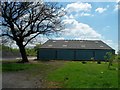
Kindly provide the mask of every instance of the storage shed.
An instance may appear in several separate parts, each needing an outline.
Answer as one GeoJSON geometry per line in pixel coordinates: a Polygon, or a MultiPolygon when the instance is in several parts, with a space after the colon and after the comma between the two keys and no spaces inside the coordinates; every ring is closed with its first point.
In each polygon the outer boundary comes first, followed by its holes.
{"type": "Polygon", "coordinates": [[[94,58],[94,60],[104,60],[104,56],[105,56],[107,52],[112,52],[110,53],[115,54],[115,50],[113,49],[102,41],[100,40],[49,40],[41,46],[38,50],[37,57],[37,59],[44,60],[92,60],[90,59],[94,58]]]}

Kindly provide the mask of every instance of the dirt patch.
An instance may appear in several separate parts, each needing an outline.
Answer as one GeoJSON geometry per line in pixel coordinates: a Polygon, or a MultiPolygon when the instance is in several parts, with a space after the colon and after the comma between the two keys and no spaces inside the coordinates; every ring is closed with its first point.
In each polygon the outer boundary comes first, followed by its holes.
{"type": "Polygon", "coordinates": [[[1,87],[6,88],[35,88],[42,87],[41,84],[41,79],[37,77],[35,77],[31,78],[28,72],[27,74],[25,71],[22,71],[18,72],[4,72],[2,75],[2,84],[3,86],[1,87]]]}
{"type": "Polygon", "coordinates": [[[62,88],[58,85],[61,84],[59,82],[55,82],[51,81],[52,82],[48,82],[48,88],[62,88]]]}

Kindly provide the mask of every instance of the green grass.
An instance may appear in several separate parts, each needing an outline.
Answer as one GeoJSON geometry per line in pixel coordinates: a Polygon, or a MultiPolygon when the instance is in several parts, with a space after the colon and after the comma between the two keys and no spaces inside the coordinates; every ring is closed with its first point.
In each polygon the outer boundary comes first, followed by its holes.
{"type": "Polygon", "coordinates": [[[7,62],[3,63],[2,64],[2,72],[13,72],[18,71],[31,69],[42,68],[46,66],[47,65],[45,65],[41,63],[37,64],[31,63],[25,64],[12,62],[5,63],[7,62]]]}
{"type": "Polygon", "coordinates": [[[47,80],[49,81],[48,85],[50,86],[48,87],[55,87],[72,88],[117,88],[118,86],[118,70],[116,70],[117,64],[113,64],[113,68],[112,66],[111,70],[108,70],[108,62],[107,64],[103,63],[102,64],[92,63],[83,64],[80,62],[68,62],[62,67],[61,67],[58,69],[52,72],[48,75],[47,80]]]}
{"type": "Polygon", "coordinates": [[[12,62],[6,62],[2,63],[2,72],[13,72],[22,71],[23,73],[25,72],[30,74],[30,77],[28,77],[29,79],[38,76],[44,78],[44,83],[46,87],[51,88],[60,88],[58,87],[67,88],[117,88],[118,86],[118,70],[116,70],[117,68],[117,63],[114,63],[110,71],[108,68],[108,63],[101,62],[103,63],[99,64],[95,63],[97,62],[88,62],[85,64],[82,63],[78,61],[74,62],[75,61],[52,61],[42,62],[40,61],[36,63],[20,64],[14,62],[14,61],[12,62]]]}

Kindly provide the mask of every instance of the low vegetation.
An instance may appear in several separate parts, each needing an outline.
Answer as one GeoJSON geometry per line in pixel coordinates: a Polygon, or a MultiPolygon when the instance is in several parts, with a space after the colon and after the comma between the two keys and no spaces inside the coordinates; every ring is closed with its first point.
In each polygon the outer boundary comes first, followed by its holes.
{"type": "Polygon", "coordinates": [[[111,70],[107,69],[107,66],[108,62],[107,64],[103,63],[102,64],[92,63],[83,64],[80,62],[69,62],[67,63],[62,67],[52,72],[48,75],[47,79],[49,82],[53,82],[52,84],[50,83],[49,84],[50,87],[54,87],[59,86],[57,87],[72,88],[113,88],[118,87],[118,72],[117,63],[114,63],[114,64],[111,70]]]}
{"type": "Polygon", "coordinates": [[[36,64],[26,64],[26,65],[19,63],[21,64],[15,63],[3,63],[2,66],[2,72],[13,72],[17,71],[26,70],[33,68],[37,68],[38,66],[39,65],[41,67],[42,65],[42,64],[38,64],[38,65],[36,64]]]}
{"type": "Polygon", "coordinates": [[[42,75],[38,77],[44,77],[44,86],[48,88],[117,88],[118,86],[118,64],[115,62],[113,62],[113,66],[112,64],[111,69],[108,69],[108,62],[101,62],[101,64],[99,64],[96,62],[88,62],[84,64],[82,62],[78,61],[50,61],[42,62],[40,61],[36,63],[30,63],[23,65],[25,64],[19,64],[12,62],[4,62],[3,65],[3,72],[10,72],[25,71],[34,77],[37,75],[42,75]],[[32,75],[33,74],[35,75],[32,75]]]}
{"type": "Polygon", "coordinates": [[[27,48],[26,50],[27,56],[37,56],[37,51],[33,48],[27,48]]]}

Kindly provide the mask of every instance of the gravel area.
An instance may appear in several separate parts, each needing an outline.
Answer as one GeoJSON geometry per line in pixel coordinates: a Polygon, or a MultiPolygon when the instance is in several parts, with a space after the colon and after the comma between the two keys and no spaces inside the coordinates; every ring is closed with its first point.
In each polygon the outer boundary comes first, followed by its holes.
{"type": "Polygon", "coordinates": [[[20,71],[18,72],[4,72],[2,75],[2,88],[42,88],[42,81],[39,76],[39,79],[38,77],[30,78],[28,77],[30,77],[29,73],[25,73],[25,72],[20,71]]]}

